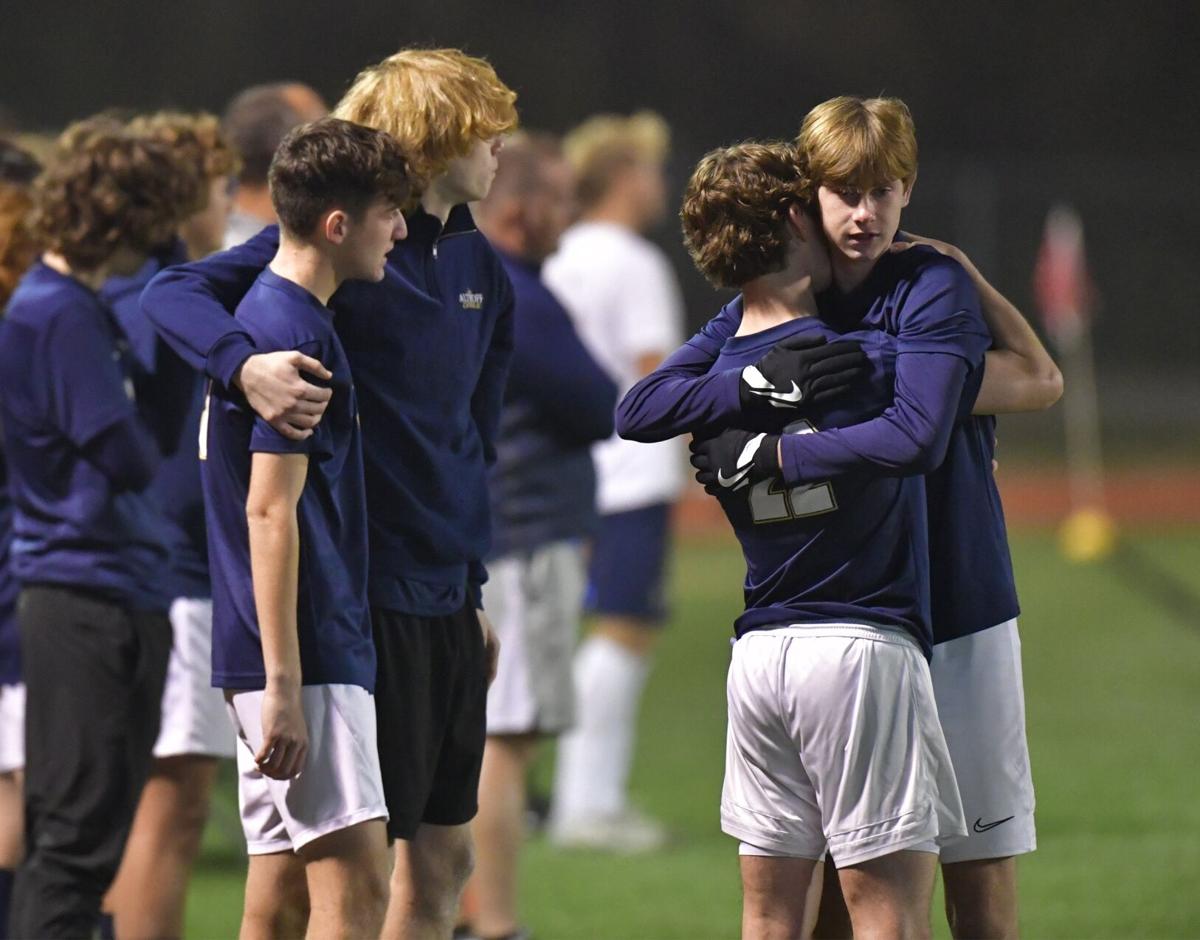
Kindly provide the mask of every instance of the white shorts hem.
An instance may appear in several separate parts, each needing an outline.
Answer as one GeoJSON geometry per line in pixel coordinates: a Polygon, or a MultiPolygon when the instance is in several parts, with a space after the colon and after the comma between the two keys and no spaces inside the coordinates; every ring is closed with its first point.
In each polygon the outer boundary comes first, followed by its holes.
{"type": "Polygon", "coordinates": [[[296,852],[317,839],[334,832],[349,828],[360,823],[378,819],[385,822],[388,818],[387,808],[381,804],[376,806],[356,811],[302,830],[292,841],[281,840],[263,844],[278,845],[282,848],[257,849],[248,843],[248,854],[267,854],[289,850],[296,852]]]}

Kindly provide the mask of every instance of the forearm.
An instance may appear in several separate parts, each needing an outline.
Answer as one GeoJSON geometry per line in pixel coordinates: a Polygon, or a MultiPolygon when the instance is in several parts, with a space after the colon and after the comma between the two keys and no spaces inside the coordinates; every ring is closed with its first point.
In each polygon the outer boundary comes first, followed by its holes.
{"type": "Polygon", "coordinates": [[[288,506],[281,502],[249,512],[248,521],[252,581],[262,647],[265,673],[268,683],[295,685],[302,683],[297,624],[299,536],[295,505],[288,506]]]}
{"type": "Polygon", "coordinates": [[[939,466],[945,454],[968,369],[966,362],[957,356],[928,353],[911,353],[898,356],[895,402],[878,417],[852,426],[803,434],[786,434],[780,440],[780,464],[784,482],[789,485],[814,482],[850,473],[896,476],[928,473],[939,466]]]}
{"type": "Polygon", "coordinates": [[[970,275],[980,295],[982,312],[993,339],[994,347],[987,355],[987,363],[982,385],[973,412],[977,414],[992,414],[1041,410],[1055,403],[1062,394],[1062,375],[1052,358],[1027,320],[1015,306],[984,278],[966,256],[960,253],[959,260],[970,275]]]}
{"type": "Polygon", "coordinates": [[[739,394],[740,370],[709,372],[720,351],[690,342],[674,353],[657,369],[634,385],[617,405],[616,426],[618,434],[625,439],[643,442],[663,441],[686,433],[701,433],[735,425],[741,414],[739,394]]]}

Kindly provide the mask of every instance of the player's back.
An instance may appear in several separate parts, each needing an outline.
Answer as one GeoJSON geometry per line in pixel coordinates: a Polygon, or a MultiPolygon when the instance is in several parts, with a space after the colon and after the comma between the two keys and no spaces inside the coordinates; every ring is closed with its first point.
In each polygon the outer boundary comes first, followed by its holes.
{"type": "MultiPolygon", "coordinates": [[[[913,635],[928,653],[930,645],[929,624],[927,540],[923,478],[873,477],[854,473],[831,481],[784,489],[769,481],[722,494],[719,499],[742,545],[747,567],[745,590],[746,611],[736,620],[736,633],[794,623],[861,623],[902,629],[913,635]]],[[[751,335],[727,339],[713,369],[726,370],[749,366],[781,340],[798,333],[816,331],[828,337],[858,340],[871,361],[871,372],[852,396],[787,427],[788,434],[854,425],[879,415],[893,402],[895,341],[874,329],[840,335],[816,318],[803,318],[751,335]]]]}

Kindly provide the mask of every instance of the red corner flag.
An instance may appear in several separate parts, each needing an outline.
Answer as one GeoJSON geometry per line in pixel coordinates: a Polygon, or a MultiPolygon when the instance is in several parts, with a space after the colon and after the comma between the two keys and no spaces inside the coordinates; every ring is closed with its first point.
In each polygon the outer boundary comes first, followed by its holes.
{"type": "Polygon", "coordinates": [[[1084,249],[1083,224],[1075,210],[1065,205],[1055,205],[1048,214],[1034,274],[1034,290],[1046,330],[1060,350],[1065,351],[1077,345],[1086,326],[1095,292],[1087,271],[1084,249]]]}

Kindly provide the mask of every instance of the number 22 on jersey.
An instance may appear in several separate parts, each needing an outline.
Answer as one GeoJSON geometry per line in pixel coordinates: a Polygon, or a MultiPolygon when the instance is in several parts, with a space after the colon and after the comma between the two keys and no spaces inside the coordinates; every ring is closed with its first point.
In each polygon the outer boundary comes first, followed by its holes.
{"type": "MultiPolygon", "coordinates": [[[[751,487],[748,496],[752,518],[755,524],[777,523],[831,512],[838,508],[832,485],[829,481],[784,488],[775,480],[763,480],[751,487]]],[[[814,433],[817,429],[806,420],[800,419],[784,427],[784,434],[801,434],[814,433]]]]}

